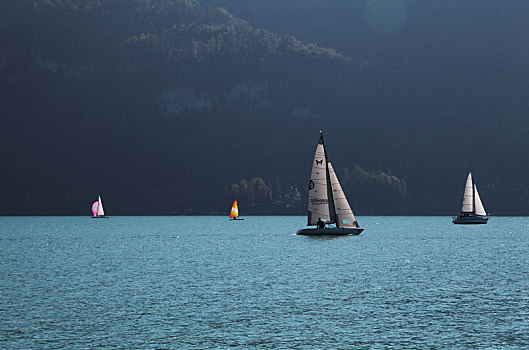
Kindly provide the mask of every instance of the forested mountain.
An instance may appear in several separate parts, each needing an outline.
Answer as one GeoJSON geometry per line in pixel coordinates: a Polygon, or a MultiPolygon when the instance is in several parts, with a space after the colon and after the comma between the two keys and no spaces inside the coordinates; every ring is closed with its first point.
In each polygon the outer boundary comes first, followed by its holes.
{"type": "Polygon", "coordinates": [[[527,61],[528,45],[523,38],[528,29],[517,7],[526,5],[510,0],[495,13],[496,4],[473,1],[478,18],[469,6],[450,1],[446,3],[390,0],[351,1],[163,0],[5,0],[0,3],[0,101],[3,108],[0,123],[0,157],[2,164],[0,214],[84,214],[98,194],[103,194],[107,211],[112,214],[226,214],[234,198],[238,198],[242,214],[305,214],[309,171],[320,128],[325,132],[327,148],[355,212],[359,214],[457,214],[468,169],[472,169],[486,208],[494,214],[525,214],[529,212],[526,152],[528,145],[527,61]],[[494,19],[496,25],[485,25],[484,19],[494,19]]]}

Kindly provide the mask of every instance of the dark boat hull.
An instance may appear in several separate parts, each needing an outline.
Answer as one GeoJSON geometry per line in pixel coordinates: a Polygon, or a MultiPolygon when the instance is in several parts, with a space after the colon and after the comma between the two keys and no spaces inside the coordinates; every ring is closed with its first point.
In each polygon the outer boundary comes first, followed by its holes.
{"type": "Polygon", "coordinates": [[[319,236],[326,235],[358,235],[365,229],[361,228],[341,228],[330,227],[326,228],[308,228],[302,229],[297,231],[297,235],[321,235],[319,236]]]}
{"type": "Polygon", "coordinates": [[[487,216],[479,215],[471,215],[461,216],[460,214],[460,216],[453,218],[453,223],[456,224],[472,225],[483,224],[487,224],[488,218],[487,216]]]}
{"type": "Polygon", "coordinates": [[[245,219],[243,218],[231,218],[230,220],[237,221],[241,221],[245,219]]]}
{"type": "Polygon", "coordinates": [[[95,219],[99,218],[103,219],[104,218],[109,218],[106,216],[93,216],[90,218],[95,218],[95,219]]]}

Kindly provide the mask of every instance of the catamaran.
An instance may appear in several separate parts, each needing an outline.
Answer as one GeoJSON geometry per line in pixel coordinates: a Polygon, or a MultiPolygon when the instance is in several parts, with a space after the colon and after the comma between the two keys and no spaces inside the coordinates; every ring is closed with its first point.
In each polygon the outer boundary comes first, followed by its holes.
{"type": "Polygon", "coordinates": [[[244,218],[239,218],[239,216],[237,200],[235,200],[232,206],[229,217],[230,218],[234,220],[244,220],[244,218]]]}
{"type": "Polygon", "coordinates": [[[93,215],[92,218],[107,218],[104,211],[103,204],[101,198],[101,196],[98,196],[98,201],[94,202],[92,206],[92,211],[93,215]]]}
{"type": "Polygon", "coordinates": [[[316,228],[306,228],[296,232],[300,235],[359,235],[364,229],[360,227],[353,213],[326,152],[322,133],[320,130],[320,136],[314,157],[311,175],[309,183],[308,210],[308,226],[316,225],[316,228]]]}
{"type": "Polygon", "coordinates": [[[464,192],[463,201],[461,212],[459,216],[453,218],[453,224],[486,224],[488,220],[488,217],[485,210],[480,198],[477,188],[474,182],[472,177],[471,172],[469,172],[466,183],[464,192]]]}

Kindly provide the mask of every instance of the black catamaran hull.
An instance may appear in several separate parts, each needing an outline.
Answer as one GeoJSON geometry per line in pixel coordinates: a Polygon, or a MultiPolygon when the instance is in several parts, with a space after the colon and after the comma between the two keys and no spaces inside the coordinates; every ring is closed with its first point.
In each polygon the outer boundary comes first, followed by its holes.
{"type": "Polygon", "coordinates": [[[483,224],[487,224],[488,218],[487,216],[477,215],[472,215],[468,216],[460,216],[453,218],[453,223],[456,224],[465,224],[470,225],[483,224]]]}
{"type": "Polygon", "coordinates": [[[302,229],[297,231],[297,235],[358,235],[365,229],[361,228],[338,228],[330,227],[328,228],[310,228],[302,229]]]}
{"type": "Polygon", "coordinates": [[[95,219],[99,218],[103,219],[101,218],[109,218],[106,216],[93,216],[90,218],[95,218],[95,219]]]}

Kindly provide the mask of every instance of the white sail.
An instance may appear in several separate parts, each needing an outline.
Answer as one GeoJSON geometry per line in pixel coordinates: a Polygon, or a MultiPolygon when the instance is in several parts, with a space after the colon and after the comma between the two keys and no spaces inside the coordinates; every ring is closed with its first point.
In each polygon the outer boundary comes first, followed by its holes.
{"type": "Polygon", "coordinates": [[[358,224],[345,195],[342,189],[338,179],[330,161],[328,164],[331,187],[333,193],[334,207],[336,214],[336,226],[339,228],[349,228],[358,227],[358,224]]]}
{"type": "Polygon", "coordinates": [[[329,211],[329,184],[327,176],[327,162],[322,135],[320,139],[316,149],[313,164],[309,185],[308,206],[308,225],[316,225],[320,218],[327,223],[334,223],[334,212],[329,211]]]}
{"type": "Polygon", "coordinates": [[[479,196],[478,191],[476,185],[474,185],[475,203],[475,213],[478,215],[486,215],[486,212],[479,196]]]}
{"type": "Polygon", "coordinates": [[[473,193],[473,186],[471,173],[469,172],[466,183],[464,192],[463,203],[461,211],[464,212],[469,213],[474,212],[473,193]]]}
{"type": "Polygon", "coordinates": [[[103,216],[105,215],[103,207],[103,204],[100,196],[98,196],[98,202],[99,202],[97,214],[99,216],[103,216]]]}

